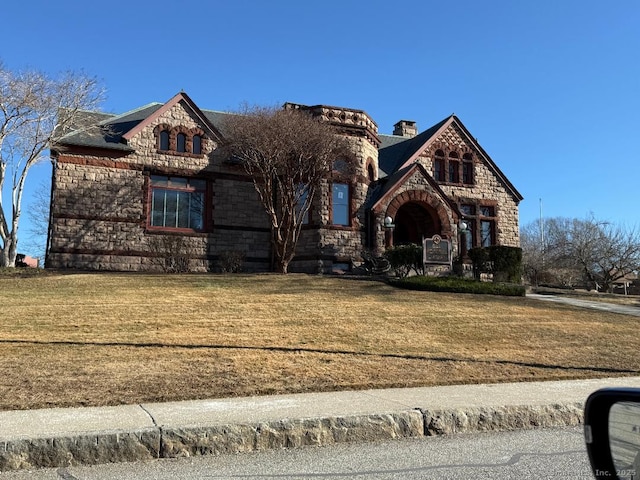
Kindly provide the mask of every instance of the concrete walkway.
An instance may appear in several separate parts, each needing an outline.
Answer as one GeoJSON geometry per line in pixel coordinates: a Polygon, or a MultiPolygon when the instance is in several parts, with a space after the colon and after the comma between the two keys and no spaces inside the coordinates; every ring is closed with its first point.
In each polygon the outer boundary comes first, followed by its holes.
{"type": "Polygon", "coordinates": [[[318,445],[489,430],[506,430],[581,424],[583,404],[589,394],[599,388],[611,386],[640,387],[640,377],[608,379],[452,386],[301,394],[90,408],[78,408],[0,412],[0,470],[130,461],[318,445]]]}
{"type": "Polygon", "coordinates": [[[567,296],[560,296],[541,294],[527,294],[527,298],[532,298],[540,300],[566,304],[574,306],[614,313],[618,313],[627,315],[640,316],[640,306],[625,305],[580,299],[567,296]]]}

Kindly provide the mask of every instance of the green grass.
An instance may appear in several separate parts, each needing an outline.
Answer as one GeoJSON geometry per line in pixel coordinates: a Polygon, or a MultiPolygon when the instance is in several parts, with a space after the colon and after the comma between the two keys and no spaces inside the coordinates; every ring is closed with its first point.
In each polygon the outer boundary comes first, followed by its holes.
{"type": "Polygon", "coordinates": [[[413,276],[401,279],[393,280],[389,283],[394,286],[404,289],[438,292],[445,292],[513,296],[525,296],[525,287],[521,285],[502,283],[483,282],[456,277],[413,276]]]}

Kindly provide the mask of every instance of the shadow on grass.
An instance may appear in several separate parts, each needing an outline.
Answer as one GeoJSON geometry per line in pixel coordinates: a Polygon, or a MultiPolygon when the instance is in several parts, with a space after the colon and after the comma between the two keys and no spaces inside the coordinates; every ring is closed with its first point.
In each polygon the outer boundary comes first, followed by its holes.
{"type": "Polygon", "coordinates": [[[535,368],[546,370],[585,371],[604,373],[627,374],[640,374],[640,370],[634,369],[624,369],[604,367],[572,366],[547,364],[535,362],[524,362],[508,360],[487,360],[459,357],[460,358],[451,357],[387,353],[363,352],[343,350],[329,350],[300,347],[258,346],[212,345],[192,344],[144,343],[116,342],[91,342],[69,341],[44,341],[15,339],[11,340],[0,340],[0,344],[15,344],[32,345],[65,346],[112,347],[153,348],[200,349],[229,350],[245,350],[269,352],[300,353],[310,353],[332,355],[344,355],[426,361],[443,362],[463,362],[479,364],[491,364],[535,368]]]}

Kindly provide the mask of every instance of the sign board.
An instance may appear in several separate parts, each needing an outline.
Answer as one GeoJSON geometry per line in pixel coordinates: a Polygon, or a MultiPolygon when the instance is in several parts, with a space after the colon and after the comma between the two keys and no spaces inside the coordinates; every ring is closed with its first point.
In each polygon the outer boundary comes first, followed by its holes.
{"type": "Polygon", "coordinates": [[[449,240],[443,239],[438,235],[434,235],[433,237],[423,239],[423,260],[425,264],[444,264],[451,265],[451,243],[449,240]]]}

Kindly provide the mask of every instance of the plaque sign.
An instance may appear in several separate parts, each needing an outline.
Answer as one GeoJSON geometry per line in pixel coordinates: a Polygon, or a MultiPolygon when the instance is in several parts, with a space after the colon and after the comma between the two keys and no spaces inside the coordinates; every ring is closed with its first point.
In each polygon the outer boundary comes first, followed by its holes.
{"type": "Polygon", "coordinates": [[[444,239],[438,235],[434,235],[433,237],[423,239],[423,260],[425,264],[444,264],[451,265],[451,244],[449,240],[444,239]]]}

